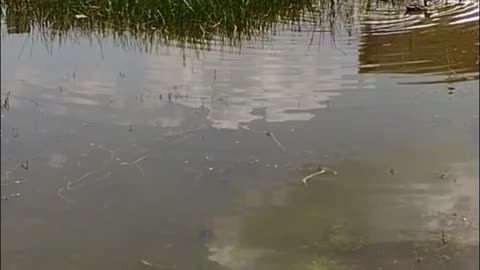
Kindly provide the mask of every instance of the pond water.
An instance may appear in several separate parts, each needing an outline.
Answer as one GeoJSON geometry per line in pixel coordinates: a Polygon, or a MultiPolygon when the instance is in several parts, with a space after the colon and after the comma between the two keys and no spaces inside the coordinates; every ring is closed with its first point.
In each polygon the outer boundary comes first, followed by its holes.
{"type": "Polygon", "coordinates": [[[122,43],[112,35],[97,38],[74,32],[69,40],[53,41],[40,32],[16,33],[2,30],[1,57],[2,116],[1,121],[1,269],[232,269],[236,270],[301,269],[478,269],[479,175],[478,2],[436,3],[431,15],[405,15],[402,11],[385,3],[374,5],[335,24],[335,31],[318,31],[307,21],[294,28],[280,26],[261,41],[245,42],[240,49],[214,45],[209,51],[161,45],[154,52],[145,52],[142,42],[122,43]],[[319,174],[322,166],[332,169],[319,174]],[[318,173],[307,181],[301,180],[314,173],[318,173]]]}

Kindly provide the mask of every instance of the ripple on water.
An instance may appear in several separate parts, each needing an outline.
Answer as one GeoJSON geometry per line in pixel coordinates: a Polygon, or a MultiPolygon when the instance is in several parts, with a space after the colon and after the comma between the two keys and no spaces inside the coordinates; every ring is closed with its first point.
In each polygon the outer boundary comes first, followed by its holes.
{"type": "Polygon", "coordinates": [[[476,79],[471,73],[478,73],[478,32],[479,10],[478,1],[469,1],[462,3],[450,3],[443,1],[434,1],[428,8],[429,15],[422,14],[416,15],[403,14],[400,9],[382,9],[379,13],[374,9],[364,15],[361,19],[362,31],[359,52],[359,73],[395,73],[418,74],[441,74],[449,76],[446,80],[453,81],[476,79]]]}

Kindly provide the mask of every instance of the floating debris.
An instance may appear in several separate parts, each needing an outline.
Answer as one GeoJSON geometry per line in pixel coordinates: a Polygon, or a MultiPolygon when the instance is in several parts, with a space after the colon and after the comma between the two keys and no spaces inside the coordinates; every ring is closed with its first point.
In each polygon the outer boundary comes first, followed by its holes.
{"type": "Polygon", "coordinates": [[[1,105],[1,109],[4,109],[8,111],[10,108],[9,98],[11,93],[11,91],[10,91],[6,94],[6,98],[4,100],[3,104],[1,105]]]}
{"type": "Polygon", "coordinates": [[[237,127],[245,130],[250,131],[251,129],[249,127],[241,125],[237,125],[237,127]]]}
{"type": "Polygon", "coordinates": [[[74,180],[67,182],[66,186],[67,190],[71,190],[72,189],[72,185],[81,181],[87,177],[97,172],[95,171],[91,171],[86,173],[82,176],[74,180]]]}
{"type": "Polygon", "coordinates": [[[6,196],[2,196],[2,200],[8,200],[8,197],[6,196]]]}
{"type": "Polygon", "coordinates": [[[57,195],[63,200],[67,202],[70,202],[63,194],[65,190],[70,190],[74,189],[71,187],[75,184],[80,182],[89,176],[96,173],[96,171],[92,171],[86,173],[80,177],[76,179],[69,181],[64,185],[60,187],[57,191],[57,195]]]}
{"type": "Polygon", "coordinates": [[[307,185],[307,181],[312,178],[318,175],[320,175],[326,172],[327,171],[323,169],[319,171],[311,174],[303,178],[302,181],[305,185],[307,185]]]}
{"type": "Polygon", "coordinates": [[[23,169],[28,170],[29,168],[29,161],[27,160],[23,161],[22,162],[20,165],[23,169]]]}
{"type": "Polygon", "coordinates": [[[272,132],[265,132],[266,135],[272,138],[272,139],[280,149],[284,152],[286,152],[286,149],[285,148],[279,141],[272,132]]]}
{"type": "Polygon", "coordinates": [[[119,76],[122,78],[125,78],[126,76],[126,74],[122,72],[119,72],[119,76]]]}
{"type": "Polygon", "coordinates": [[[129,162],[121,162],[120,165],[132,165],[136,167],[138,169],[142,176],[145,176],[145,173],[143,169],[138,163],[139,163],[148,157],[149,156],[145,155],[141,157],[136,159],[136,160],[129,162]]]}
{"type": "Polygon", "coordinates": [[[450,90],[455,90],[456,88],[452,86],[448,86],[447,89],[450,90]]]}
{"type": "Polygon", "coordinates": [[[320,167],[318,171],[307,176],[302,179],[302,181],[306,187],[307,185],[307,181],[316,176],[319,175],[326,173],[328,171],[329,171],[336,175],[337,173],[336,171],[326,167],[320,167]]]}
{"type": "Polygon", "coordinates": [[[442,239],[442,244],[445,245],[447,244],[445,233],[446,232],[442,231],[442,236],[441,241],[442,239]]]}
{"type": "Polygon", "coordinates": [[[149,156],[145,155],[137,159],[132,162],[134,164],[136,164],[140,162],[148,157],[149,156]]]}
{"type": "Polygon", "coordinates": [[[390,169],[390,172],[393,176],[395,173],[394,169],[390,169]]]}
{"type": "Polygon", "coordinates": [[[444,172],[443,171],[440,175],[440,178],[443,179],[447,178],[448,177],[448,173],[444,172]]]}
{"type": "Polygon", "coordinates": [[[153,267],[153,264],[147,261],[142,259],[138,259],[139,262],[144,265],[149,267],[153,267]]]}

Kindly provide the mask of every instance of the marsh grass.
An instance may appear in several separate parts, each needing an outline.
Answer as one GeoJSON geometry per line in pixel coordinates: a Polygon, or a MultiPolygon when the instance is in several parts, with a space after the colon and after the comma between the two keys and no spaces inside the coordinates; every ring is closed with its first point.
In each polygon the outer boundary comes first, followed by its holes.
{"type": "Polygon", "coordinates": [[[332,29],[335,19],[343,14],[348,15],[351,10],[347,3],[352,2],[347,0],[271,0],[267,1],[255,0],[1,0],[2,19],[5,23],[7,33],[15,33],[48,32],[48,37],[44,36],[42,38],[53,39],[65,37],[73,32],[90,36],[94,33],[93,40],[101,36],[112,35],[118,40],[128,45],[132,40],[139,41],[143,44],[167,43],[171,41],[176,41],[180,44],[195,44],[204,46],[213,42],[237,46],[242,40],[251,40],[263,36],[279,23],[299,28],[301,23],[307,21],[316,27],[324,27],[332,29]]]}

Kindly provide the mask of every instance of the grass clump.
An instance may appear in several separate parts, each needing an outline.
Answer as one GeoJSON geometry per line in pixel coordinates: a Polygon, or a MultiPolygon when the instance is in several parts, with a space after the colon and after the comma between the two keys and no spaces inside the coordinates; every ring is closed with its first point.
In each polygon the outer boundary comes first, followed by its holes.
{"type": "Polygon", "coordinates": [[[305,11],[312,11],[325,7],[324,3],[335,3],[329,0],[271,0],[267,1],[257,0],[1,0],[2,14],[7,25],[20,25],[21,30],[27,30],[34,26],[64,31],[74,28],[89,29],[110,29],[133,32],[144,31],[160,31],[165,38],[175,39],[186,37],[196,40],[212,39],[215,35],[231,38],[245,38],[257,32],[261,32],[270,27],[272,23],[284,20],[300,20],[305,11]]]}

